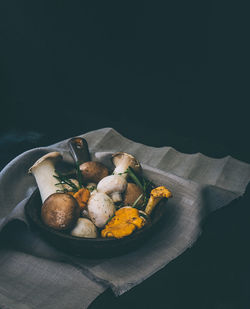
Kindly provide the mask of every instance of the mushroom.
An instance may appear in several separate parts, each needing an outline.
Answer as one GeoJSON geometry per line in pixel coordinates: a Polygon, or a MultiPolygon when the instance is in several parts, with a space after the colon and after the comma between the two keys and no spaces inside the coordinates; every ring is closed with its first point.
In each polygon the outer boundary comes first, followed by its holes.
{"type": "Polygon", "coordinates": [[[172,193],[165,187],[164,186],[160,186],[158,187],[153,189],[150,193],[150,197],[146,206],[145,211],[146,214],[150,215],[157,204],[164,198],[168,198],[172,197],[172,193]]]}
{"type": "Polygon", "coordinates": [[[124,193],[123,201],[125,205],[133,205],[137,199],[139,199],[136,204],[136,205],[140,206],[142,205],[144,200],[143,195],[143,190],[137,185],[133,183],[129,183],[128,182],[126,191],[124,193]],[[141,198],[138,197],[142,196],[141,197],[141,198]]]}
{"type": "MultiPolygon", "coordinates": [[[[76,188],[80,188],[80,185],[77,179],[70,178],[69,181],[74,184],[76,188]]],[[[66,191],[70,191],[72,190],[72,186],[69,186],[71,185],[64,183],[66,184],[63,184],[61,185],[63,189],[68,190],[66,191]]]]}
{"type": "Polygon", "coordinates": [[[81,217],[90,219],[89,214],[87,208],[82,208],[80,214],[81,217]]]}
{"type": "Polygon", "coordinates": [[[97,191],[105,193],[111,197],[114,202],[118,202],[122,201],[122,197],[121,193],[122,193],[126,190],[127,184],[127,180],[126,182],[125,178],[120,175],[109,175],[101,180],[98,184],[97,187],[97,191]]]}
{"type": "Polygon", "coordinates": [[[112,200],[107,194],[101,192],[97,192],[91,196],[88,202],[87,209],[88,207],[88,213],[91,220],[97,227],[102,228],[107,222],[114,214],[115,212],[115,208],[114,204],[112,200]]]}
{"type": "Polygon", "coordinates": [[[74,225],[80,214],[80,209],[78,204],[75,198],[69,194],[63,193],[54,193],[49,196],[45,201],[42,206],[41,211],[41,217],[43,222],[47,225],[57,230],[65,230],[69,229],[74,225]]]}
{"type": "Polygon", "coordinates": [[[137,229],[138,229],[142,228],[145,224],[146,222],[145,218],[141,216],[139,211],[135,208],[128,206],[126,206],[121,208],[115,212],[115,216],[112,218],[101,232],[102,237],[109,237],[122,238],[131,234],[137,229]]]}
{"type": "Polygon", "coordinates": [[[33,174],[36,180],[40,193],[42,201],[43,202],[52,194],[57,192],[58,186],[55,185],[59,182],[58,181],[53,175],[54,175],[58,176],[55,171],[55,164],[57,161],[62,159],[62,155],[58,152],[51,152],[47,154],[46,154],[36,161],[32,167],[30,167],[29,172],[33,174]]]}
{"type": "Polygon", "coordinates": [[[141,172],[141,166],[139,162],[135,157],[130,154],[123,152],[118,152],[112,155],[112,161],[115,166],[115,168],[113,172],[113,174],[117,174],[121,175],[126,178],[127,178],[127,173],[125,173],[129,166],[130,167],[136,172],[139,173],[141,172]]]}
{"type": "Polygon", "coordinates": [[[72,231],[71,230],[71,235],[74,236],[88,238],[96,238],[98,234],[97,231],[96,227],[93,223],[93,222],[86,218],[78,218],[76,225],[72,231]]]}
{"type": "Polygon", "coordinates": [[[73,196],[77,201],[80,208],[82,209],[86,207],[90,196],[90,191],[86,188],[82,188],[80,189],[76,192],[70,195],[74,195],[73,196]]]}
{"type": "Polygon", "coordinates": [[[80,165],[80,169],[83,177],[83,181],[87,183],[88,182],[92,182],[97,183],[103,178],[107,176],[108,176],[109,172],[106,166],[99,162],[95,161],[89,161],[80,165]]]}
{"type": "Polygon", "coordinates": [[[96,191],[97,193],[97,187],[96,183],[91,182],[87,184],[86,187],[90,192],[91,195],[95,193],[96,191]]]}

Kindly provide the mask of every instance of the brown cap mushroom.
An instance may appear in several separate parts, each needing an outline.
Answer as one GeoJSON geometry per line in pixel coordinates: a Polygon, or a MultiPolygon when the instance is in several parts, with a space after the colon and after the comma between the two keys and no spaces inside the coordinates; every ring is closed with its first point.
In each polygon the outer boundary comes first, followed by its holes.
{"type": "Polygon", "coordinates": [[[115,174],[120,174],[126,178],[127,177],[127,173],[124,174],[125,171],[130,167],[136,172],[140,173],[141,171],[141,166],[139,162],[135,157],[130,154],[123,152],[118,152],[112,155],[112,161],[115,166],[115,168],[113,172],[115,174]]]}
{"type": "Polygon", "coordinates": [[[86,182],[92,182],[97,183],[103,178],[107,176],[108,176],[109,173],[107,167],[101,163],[96,161],[89,161],[80,165],[80,169],[83,177],[83,181],[86,182]]]}
{"type": "Polygon", "coordinates": [[[63,193],[54,193],[47,198],[43,204],[41,210],[41,217],[43,222],[47,225],[57,230],[65,230],[69,229],[74,225],[78,218],[80,214],[80,209],[76,200],[73,196],[63,193]]]}
{"type": "Polygon", "coordinates": [[[143,204],[143,190],[137,185],[133,183],[129,183],[128,182],[126,191],[124,193],[124,197],[123,199],[124,205],[133,205],[136,200],[141,196],[142,197],[138,200],[136,204],[139,205],[139,206],[143,204]]]}

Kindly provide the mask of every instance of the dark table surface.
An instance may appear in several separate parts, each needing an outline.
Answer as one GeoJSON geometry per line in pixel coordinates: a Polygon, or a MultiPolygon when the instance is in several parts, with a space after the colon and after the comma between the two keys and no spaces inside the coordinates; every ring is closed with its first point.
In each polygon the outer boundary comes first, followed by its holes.
{"type": "MultiPolygon", "coordinates": [[[[60,140],[102,127],[112,127],[129,139],[156,147],[171,146],[182,152],[189,153],[200,152],[211,157],[218,158],[231,155],[250,164],[249,128],[249,54],[247,43],[249,24],[248,11],[244,3],[238,4],[219,0],[215,3],[182,1],[163,1],[156,3],[145,1],[122,2],[86,1],[33,1],[1,0],[0,5],[0,103],[1,110],[0,133],[0,168],[4,167],[10,160],[27,149],[51,144],[60,140]]],[[[89,307],[94,308],[147,308],[250,309],[250,252],[249,247],[250,223],[250,189],[245,196],[213,214],[204,222],[203,233],[195,245],[161,271],[119,298],[115,298],[109,289],[89,307]]],[[[9,245],[15,246],[15,226],[5,228],[3,237],[9,245]]]]}

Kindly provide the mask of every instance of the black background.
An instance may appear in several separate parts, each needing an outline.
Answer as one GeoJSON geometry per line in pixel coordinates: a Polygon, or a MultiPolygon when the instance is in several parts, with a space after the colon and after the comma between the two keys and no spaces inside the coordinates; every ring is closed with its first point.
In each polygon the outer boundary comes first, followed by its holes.
{"type": "MultiPolygon", "coordinates": [[[[37,130],[55,137],[79,132],[103,126],[112,126],[133,138],[144,127],[174,133],[184,137],[211,141],[228,146],[232,150],[245,147],[249,132],[247,106],[249,102],[249,62],[248,35],[249,23],[246,6],[238,1],[238,4],[220,1],[212,2],[165,1],[155,2],[129,1],[123,2],[113,1],[26,1],[3,0],[0,5],[1,37],[1,101],[2,113],[1,130],[14,129],[37,130]]],[[[156,138],[149,141],[154,144],[167,143],[156,138]]]]}
{"type": "MultiPolygon", "coordinates": [[[[1,167],[18,154],[29,148],[49,144],[68,137],[103,127],[112,127],[130,139],[153,146],[169,145],[187,153],[201,152],[213,157],[222,157],[229,154],[250,164],[248,105],[249,101],[249,21],[246,3],[223,1],[210,2],[198,1],[125,1],[26,1],[2,0],[0,4],[0,97],[1,111],[0,130],[1,167]]],[[[204,227],[205,232],[194,248],[186,253],[167,268],[116,301],[109,291],[97,300],[94,306],[101,308],[105,305],[142,307],[155,305],[152,300],[157,298],[166,304],[158,304],[159,308],[249,308],[248,290],[249,284],[248,241],[250,216],[245,200],[232,205],[212,215],[204,227]],[[155,286],[152,296],[147,296],[155,286]]]]}

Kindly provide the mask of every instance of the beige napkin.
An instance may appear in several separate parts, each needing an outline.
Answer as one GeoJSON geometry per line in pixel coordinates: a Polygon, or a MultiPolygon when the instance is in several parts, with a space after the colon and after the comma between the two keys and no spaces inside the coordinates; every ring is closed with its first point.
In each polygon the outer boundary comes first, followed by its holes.
{"type": "MultiPolygon", "coordinates": [[[[145,175],[157,184],[165,185],[173,192],[173,197],[167,205],[167,213],[163,228],[146,242],[143,246],[132,252],[118,257],[106,259],[85,259],[72,257],[59,252],[27,229],[19,234],[17,247],[13,249],[1,249],[0,254],[0,308],[23,308],[27,309],[36,308],[85,308],[101,293],[110,286],[116,295],[120,295],[138,284],[162,268],[194,244],[202,231],[201,224],[204,218],[211,212],[225,205],[243,194],[250,178],[250,165],[235,159],[229,156],[221,159],[209,158],[199,153],[195,154],[183,154],[170,147],[155,148],[136,143],[122,136],[112,128],[105,128],[80,135],[88,141],[92,159],[101,161],[110,166],[110,154],[117,151],[123,151],[133,154],[141,162],[145,175]]],[[[59,151],[63,153],[65,161],[72,161],[68,153],[67,139],[51,146],[33,149],[26,152],[17,157],[4,168],[0,175],[0,229],[15,218],[26,222],[24,211],[25,204],[36,187],[35,179],[27,174],[28,168],[40,157],[50,151],[59,151]],[[10,185],[15,188],[15,194],[11,195],[7,194],[10,185]]]]}

